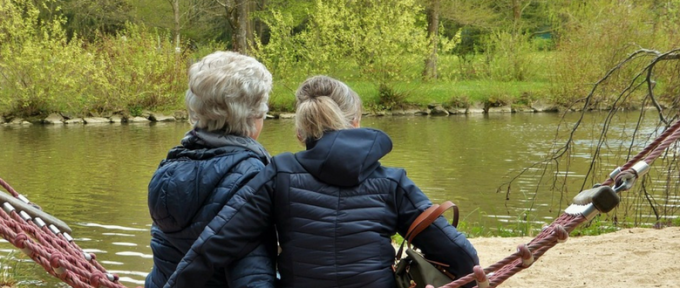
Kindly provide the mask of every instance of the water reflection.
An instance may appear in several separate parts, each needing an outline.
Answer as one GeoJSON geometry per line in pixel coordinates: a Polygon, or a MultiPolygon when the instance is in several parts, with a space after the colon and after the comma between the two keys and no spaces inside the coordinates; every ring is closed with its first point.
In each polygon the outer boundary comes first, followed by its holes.
{"type": "MultiPolygon", "coordinates": [[[[97,259],[112,272],[119,274],[122,283],[129,286],[141,285],[152,265],[149,234],[150,220],[147,207],[146,188],[152,174],[169,149],[178,143],[190,126],[186,123],[153,123],[132,125],[64,125],[0,126],[0,176],[44,210],[69,224],[78,245],[88,252],[97,254],[97,259]]],[[[409,176],[435,203],[450,199],[461,207],[462,221],[479,226],[517,228],[517,223],[532,223],[536,228],[551,222],[578,191],[582,184],[572,186],[561,193],[546,193],[551,183],[546,183],[543,168],[531,165],[545,157],[550,149],[561,144],[554,141],[555,136],[566,134],[577,120],[576,114],[567,116],[566,123],[556,128],[562,119],[556,114],[455,115],[448,117],[366,117],[361,126],[381,129],[389,134],[394,143],[393,151],[381,162],[386,165],[406,168],[409,176]],[[497,188],[524,169],[528,172],[517,179],[510,190],[497,188]]],[[[583,183],[592,154],[599,141],[600,124],[603,115],[587,114],[585,121],[591,125],[577,134],[571,153],[576,156],[570,172],[560,172],[555,175],[575,183],[583,183]]],[[[620,153],[642,149],[645,139],[638,139],[633,145],[629,144],[638,114],[623,114],[611,127],[620,136],[603,139],[602,145],[609,148],[599,156],[603,161],[600,168],[609,171],[625,162],[620,153]]],[[[267,120],[260,141],[273,154],[304,149],[296,140],[292,120],[267,120]]],[[[671,195],[659,200],[666,204],[667,212],[679,208],[680,196],[671,195]]],[[[63,284],[41,271],[43,284],[51,287],[63,284]]],[[[632,203],[640,203],[644,200],[638,195],[625,194],[623,198],[632,203]]],[[[12,250],[7,241],[2,241],[0,251],[5,256],[12,250]]],[[[667,186],[668,179],[659,179],[648,185],[667,186]]],[[[23,265],[21,268],[42,271],[38,265],[23,265]]],[[[656,131],[653,122],[642,129],[647,132],[656,131]]],[[[653,218],[655,213],[643,213],[642,218],[653,218]]],[[[602,181],[608,171],[598,175],[602,181]]]]}

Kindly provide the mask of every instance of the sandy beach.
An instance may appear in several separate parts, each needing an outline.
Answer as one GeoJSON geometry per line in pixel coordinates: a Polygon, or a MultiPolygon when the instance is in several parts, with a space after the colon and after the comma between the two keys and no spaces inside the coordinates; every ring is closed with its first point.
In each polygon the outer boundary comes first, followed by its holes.
{"type": "MultiPolygon", "coordinates": [[[[640,228],[624,229],[613,233],[596,236],[571,237],[564,243],[558,244],[551,249],[529,268],[518,273],[499,286],[507,288],[532,287],[597,287],[601,288],[628,287],[680,287],[680,226],[661,229],[650,229],[640,228]]],[[[527,243],[533,238],[472,238],[471,241],[477,248],[482,266],[486,267],[506,257],[515,251],[519,244],[527,243]]]]}

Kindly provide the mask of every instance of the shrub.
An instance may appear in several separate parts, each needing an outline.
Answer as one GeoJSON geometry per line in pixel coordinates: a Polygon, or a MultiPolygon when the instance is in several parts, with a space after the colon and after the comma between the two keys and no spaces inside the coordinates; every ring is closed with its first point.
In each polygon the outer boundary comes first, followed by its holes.
{"type": "Polygon", "coordinates": [[[403,108],[407,103],[406,99],[407,97],[406,93],[399,92],[394,89],[386,84],[380,84],[378,90],[378,104],[381,109],[390,110],[399,108],[403,108]]]}
{"type": "MultiPolygon", "coordinates": [[[[91,43],[85,43],[76,34],[68,41],[63,28],[66,19],[57,15],[52,22],[39,18],[39,9],[29,0],[15,0],[0,6],[0,14],[6,17],[0,23],[0,99],[0,113],[21,116],[45,115],[54,112],[74,113],[79,115],[98,114],[104,111],[128,111],[143,109],[157,109],[181,106],[181,96],[186,85],[187,56],[176,53],[165,34],[146,30],[143,26],[129,25],[118,36],[104,36],[91,43]]],[[[56,0],[45,0],[52,3],[56,0]]]]}

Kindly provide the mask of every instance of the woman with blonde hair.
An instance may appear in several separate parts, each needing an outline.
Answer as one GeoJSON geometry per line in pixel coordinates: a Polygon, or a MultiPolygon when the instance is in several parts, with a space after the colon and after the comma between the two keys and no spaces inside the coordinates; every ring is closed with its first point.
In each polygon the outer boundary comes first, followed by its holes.
{"type": "MultiPolygon", "coordinates": [[[[237,190],[264,168],[270,158],[265,149],[256,141],[262,129],[264,117],[268,110],[267,103],[272,86],[272,76],[264,66],[253,58],[233,52],[219,52],[210,54],[189,68],[189,86],[185,99],[193,127],[181,141],[181,145],[171,149],[154,174],[148,187],[148,204],[153,224],[151,228],[151,247],[153,254],[154,265],[145,282],[145,288],[162,287],[208,223],[212,220],[237,190]]],[[[226,263],[215,263],[210,273],[206,274],[202,280],[207,287],[274,287],[275,275],[274,258],[276,254],[276,238],[271,224],[259,228],[263,233],[249,253],[245,253],[243,259],[226,263]]]]}
{"type": "MultiPolygon", "coordinates": [[[[396,284],[392,268],[395,253],[390,237],[397,233],[404,235],[415,218],[432,204],[425,194],[407,177],[405,170],[382,166],[378,161],[392,149],[392,142],[386,134],[378,130],[359,127],[361,119],[361,101],[357,94],[342,82],[326,76],[316,76],[308,79],[297,90],[296,124],[297,136],[306,146],[306,150],[294,154],[286,153],[274,157],[266,169],[238,191],[206,229],[173,274],[165,287],[201,287],[204,276],[212,274],[212,267],[219,263],[229,263],[254,249],[253,240],[260,239],[271,223],[275,223],[281,250],[277,262],[281,278],[279,287],[353,287],[394,288],[396,284]]],[[[449,264],[448,271],[459,277],[468,274],[479,261],[475,249],[463,234],[440,217],[413,240],[413,244],[420,248],[432,260],[449,264]]]]}

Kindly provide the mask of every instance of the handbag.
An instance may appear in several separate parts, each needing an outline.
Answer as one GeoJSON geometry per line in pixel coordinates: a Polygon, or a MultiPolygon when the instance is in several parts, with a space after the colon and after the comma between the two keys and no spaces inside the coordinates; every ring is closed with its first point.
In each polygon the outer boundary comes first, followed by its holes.
{"type": "Polygon", "coordinates": [[[395,257],[396,261],[394,269],[397,286],[399,288],[424,288],[429,284],[438,287],[450,283],[456,277],[444,269],[450,265],[426,259],[423,255],[411,248],[411,242],[413,238],[428,227],[446,210],[453,208],[454,217],[451,224],[456,227],[458,223],[459,212],[457,206],[450,201],[446,201],[440,205],[436,203],[427,209],[416,218],[409,228],[395,257]],[[402,251],[406,242],[408,242],[408,246],[406,250],[406,257],[402,258],[402,251]]]}

